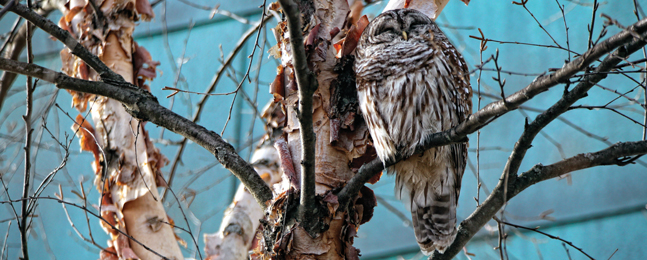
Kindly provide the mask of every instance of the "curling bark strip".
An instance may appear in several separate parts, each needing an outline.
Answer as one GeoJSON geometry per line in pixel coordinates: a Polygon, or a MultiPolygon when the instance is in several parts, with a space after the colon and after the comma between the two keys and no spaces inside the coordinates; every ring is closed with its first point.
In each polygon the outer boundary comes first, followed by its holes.
{"type": "MultiPolygon", "coordinates": [[[[176,242],[173,227],[163,223],[174,223],[167,216],[163,206],[158,199],[157,187],[164,184],[160,170],[168,161],[151,142],[142,122],[135,120],[125,110],[119,101],[105,97],[70,91],[73,97],[73,105],[81,112],[86,111],[88,101],[91,107],[91,117],[95,123],[94,128],[81,116],[77,117],[76,128],[84,125],[84,130],[76,132],[82,135],[93,131],[93,138],[80,138],[83,150],[91,150],[95,156],[93,167],[96,173],[95,184],[101,195],[101,215],[116,225],[123,234],[101,222],[102,226],[111,238],[111,246],[104,250],[115,253],[121,258],[152,259],[162,255],[171,259],[183,258],[181,252],[176,242]],[[98,154],[96,145],[92,149],[83,142],[96,142],[104,149],[98,154]],[[124,233],[141,243],[133,243],[124,233]]],[[[145,49],[134,42],[132,35],[135,27],[135,22],[140,18],[149,19],[153,17],[148,0],[106,0],[95,5],[92,1],[76,0],[66,5],[59,25],[76,38],[79,43],[70,43],[74,48],[61,50],[62,70],[68,75],[83,79],[96,81],[106,77],[116,80],[123,80],[147,90],[146,80],[150,80],[156,76],[155,67],[160,64],[151,60],[150,55],[145,49]],[[112,68],[102,74],[90,69],[82,59],[71,54],[75,51],[82,52],[86,50],[97,57],[103,62],[98,64],[112,68]],[[111,76],[114,70],[119,76],[111,76]]]]}

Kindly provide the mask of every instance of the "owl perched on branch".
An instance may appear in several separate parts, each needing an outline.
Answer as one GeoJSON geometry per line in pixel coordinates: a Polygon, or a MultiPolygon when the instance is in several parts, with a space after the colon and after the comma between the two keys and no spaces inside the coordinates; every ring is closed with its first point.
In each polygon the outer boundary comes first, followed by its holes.
{"type": "Polygon", "coordinates": [[[417,241],[424,254],[431,254],[435,249],[442,253],[452,243],[456,235],[456,209],[467,156],[467,143],[458,143],[430,149],[421,154],[413,154],[425,135],[450,129],[465,121],[471,113],[471,100],[472,94],[467,67],[462,57],[435,23],[421,12],[411,9],[399,9],[385,12],[374,19],[365,29],[357,46],[355,67],[360,108],[371,134],[377,154],[382,161],[393,159],[398,153],[407,158],[386,170],[396,174],[395,193],[412,213],[412,221],[417,241]]]}

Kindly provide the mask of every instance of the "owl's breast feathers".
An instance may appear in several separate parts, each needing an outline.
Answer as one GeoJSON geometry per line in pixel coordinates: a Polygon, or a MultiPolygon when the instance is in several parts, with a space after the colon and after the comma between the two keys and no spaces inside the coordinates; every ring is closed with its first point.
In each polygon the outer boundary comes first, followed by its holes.
{"type": "Polygon", "coordinates": [[[379,157],[384,161],[393,157],[399,152],[405,156],[410,156],[426,134],[447,130],[464,121],[471,112],[471,90],[467,68],[462,58],[444,36],[421,40],[399,41],[384,46],[378,45],[370,45],[358,50],[356,64],[357,82],[360,107],[368,124],[379,157]]]}

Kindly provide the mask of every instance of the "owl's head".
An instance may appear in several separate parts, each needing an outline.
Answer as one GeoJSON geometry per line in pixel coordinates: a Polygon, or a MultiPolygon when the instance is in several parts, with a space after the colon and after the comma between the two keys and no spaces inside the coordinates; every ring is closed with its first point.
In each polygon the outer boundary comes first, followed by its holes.
{"type": "Polygon", "coordinates": [[[384,12],[371,21],[362,34],[359,43],[359,47],[370,45],[415,40],[420,39],[422,35],[427,37],[437,30],[435,23],[427,16],[421,12],[414,9],[396,9],[384,12]]]}

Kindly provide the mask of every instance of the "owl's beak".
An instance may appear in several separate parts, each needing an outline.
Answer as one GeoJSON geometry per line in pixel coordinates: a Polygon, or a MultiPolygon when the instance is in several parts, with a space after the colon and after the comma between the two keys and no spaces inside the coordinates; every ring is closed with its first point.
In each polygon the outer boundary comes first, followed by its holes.
{"type": "Polygon", "coordinates": [[[409,39],[408,38],[406,31],[402,31],[402,34],[405,41],[409,39]]]}

